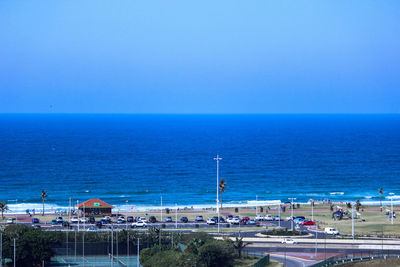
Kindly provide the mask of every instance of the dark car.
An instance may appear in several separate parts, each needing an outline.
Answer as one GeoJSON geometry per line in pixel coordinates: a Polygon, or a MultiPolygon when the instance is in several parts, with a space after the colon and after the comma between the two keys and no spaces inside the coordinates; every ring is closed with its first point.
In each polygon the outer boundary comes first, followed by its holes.
{"type": "Polygon", "coordinates": [[[171,219],[173,218],[169,216],[165,218],[165,222],[172,222],[173,220],[171,219]]]}
{"type": "Polygon", "coordinates": [[[180,221],[184,223],[187,223],[188,222],[188,218],[186,217],[181,217],[180,221]]]}
{"type": "Polygon", "coordinates": [[[295,215],[294,220],[296,219],[300,219],[305,220],[305,217],[303,216],[296,216],[295,215]]]}
{"type": "Polygon", "coordinates": [[[204,221],[203,216],[201,215],[197,216],[196,216],[195,220],[197,221],[195,222],[200,222],[204,221]]]}
{"type": "Polygon", "coordinates": [[[224,218],[220,216],[218,221],[218,217],[217,216],[213,216],[212,219],[217,223],[225,223],[226,222],[224,218]]]}
{"type": "Polygon", "coordinates": [[[101,219],[100,221],[102,225],[109,223],[107,222],[109,221],[105,219],[101,219]]]}
{"type": "Polygon", "coordinates": [[[233,218],[233,215],[229,214],[230,215],[226,215],[226,219],[230,219],[233,218]]]}
{"type": "Polygon", "coordinates": [[[156,223],[157,221],[156,217],[154,216],[150,216],[148,221],[151,223],[156,223]]]}
{"type": "Polygon", "coordinates": [[[58,223],[56,220],[52,220],[51,223],[53,225],[57,225],[58,223]]]}
{"type": "Polygon", "coordinates": [[[127,216],[127,222],[134,222],[134,220],[133,216],[127,216]]]}
{"type": "Polygon", "coordinates": [[[92,216],[90,216],[88,220],[88,221],[90,224],[94,224],[96,222],[94,217],[92,216]]]}
{"type": "Polygon", "coordinates": [[[63,221],[62,224],[63,227],[69,227],[70,225],[68,221],[63,221]]]}
{"type": "Polygon", "coordinates": [[[97,221],[95,224],[97,228],[101,229],[103,224],[102,223],[101,221],[97,221]]]}
{"type": "Polygon", "coordinates": [[[32,223],[35,224],[40,222],[38,218],[32,218],[32,223]]]}

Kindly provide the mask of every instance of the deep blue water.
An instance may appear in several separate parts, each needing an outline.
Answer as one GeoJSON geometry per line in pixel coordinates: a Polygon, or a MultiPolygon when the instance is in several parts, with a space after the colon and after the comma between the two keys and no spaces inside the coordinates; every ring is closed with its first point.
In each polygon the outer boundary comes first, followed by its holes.
{"type": "Polygon", "coordinates": [[[75,199],[85,200],[92,197],[98,197],[114,205],[123,205],[127,199],[130,205],[158,205],[162,194],[165,205],[182,204],[206,204],[215,202],[216,176],[216,164],[213,159],[218,152],[223,159],[220,163],[220,176],[227,180],[227,188],[223,196],[224,202],[232,202],[258,199],[273,200],[279,199],[284,200],[294,196],[301,201],[324,198],[350,200],[370,198],[378,199],[378,188],[383,186],[386,196],[388,192],[400,193],[400,115],[57,115],[0,115],[0,199],[18,199],[19,203],[39,203],[42,189],[48,190],[48,202],[64,206],[68,205],[68,198],[73,195],[75,199]],[[330,194],[333,192],[343,192],[343,194],[330,194]]]}

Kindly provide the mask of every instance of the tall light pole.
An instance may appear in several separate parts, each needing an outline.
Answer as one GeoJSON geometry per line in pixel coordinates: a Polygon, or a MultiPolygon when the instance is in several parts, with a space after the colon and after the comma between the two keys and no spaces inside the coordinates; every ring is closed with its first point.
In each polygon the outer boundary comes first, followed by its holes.
{"type": "Polygon", "coordinates": [[[314,200],[313,199],[309,199],[311,200],[312,215],[312,221],[314,221],[314,211],[312,210],[314,210],[313,206],[314,208],[314,200]]]}
{"type": "Polygon", "coordinates": [[[355,204],[353,201],[352,206],[352,237],[354,242],[354,235],[355,237],[354,228],[354,208],[355,204]]]}
{"type": "Polygon", "coordinates": [[[214,160],[216,160],[217,166],[217,179],[216,190],[216,194],[217,198],[216,201],[217,217],[218,215],[217,219],[218,233],[220,232],[219,217],[220,217],[219,204],[219,161],[223,159],[222,158],[221,159],[217,153],[216,159],[215,157],[214,160]]]}
{"type": "Polygon", "coordinates": [[[160,210],[161,223],[163,220],[163,207],[162,194],[160,198],[161,198],[161,212],[160,210]]]}
{"type": "Polygon", "coordinates": [[[178,228],[178,224],[176,223],[178,223],[177,218],[177,209],[178,211],[177,203],[175,203],[175,224],[176,230],[178,228]]]}
{"type": "Polygon", "coordinates": [[[281,226],[281,217],[280,213],[281,205],[281,201],[279,201],[278,214],[279,219],[278,224],[279,222],[279,229],[281,226]]]}
{"type": "Polygon", "coordinates": [[[391,224],[395,223],[394,222],[394,217],[393,202],[393,197],[394,193],[389,193],[391,201],[391,224]]]}
{"type": "Polygon", "coordinates": [[[296,200],[296,198],[289,198],[287,199],[291,200],[291,228],[292,232],[294,228],[293,225],[293,200],[296,200]]]}

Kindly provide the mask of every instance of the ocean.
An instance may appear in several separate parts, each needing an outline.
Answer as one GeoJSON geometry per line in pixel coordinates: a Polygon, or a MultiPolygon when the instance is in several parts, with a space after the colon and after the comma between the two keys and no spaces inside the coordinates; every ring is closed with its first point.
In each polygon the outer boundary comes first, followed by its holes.
{"type": "Polygon", "coordinates": [[[12,211],[22,211],[33,208],[41,208],[41,190],[47,190],[46,209],[68,207],[69,199],[84,201],[90,198],[99,198],[123,210],[147,208],[161,205],[161,196],[164,207],[177,205],[202,207],[216,205],[216,154],[220,155],[220,177],[226,180],[227,186],[222,198],[224,204],[243,204],[249,201],[286,201],[293,196],[297,202],[306,202],[310,199],[320,200],[349,201],[360,200],[365,203],[374,204],[380,203],[378,190],[381,186],[384,191],[383,199],[388,202],[388,192],[400,196],[400,115],[181,115],[33,114],[1,114],[0,119],[0,199],[8,202],[12,211]]]}

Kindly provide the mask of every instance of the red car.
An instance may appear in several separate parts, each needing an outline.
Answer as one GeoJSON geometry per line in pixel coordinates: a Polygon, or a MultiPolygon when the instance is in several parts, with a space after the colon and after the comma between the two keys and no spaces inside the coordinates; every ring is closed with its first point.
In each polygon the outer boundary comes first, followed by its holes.
{"type": "Polygon", "coordinates": [[[305,221],[300,224],[302,225],[315,225],[315,222],[313,221],[305,221]]]}
{"type": "Polygon", "coordinates": [[[250,218],[246,216],[241,218],[243,219],[241,220],[248,221],[250,220],[250,218]]]}

